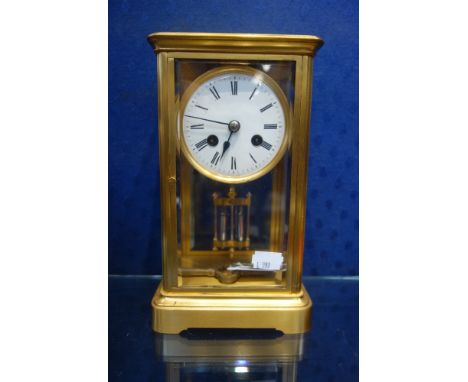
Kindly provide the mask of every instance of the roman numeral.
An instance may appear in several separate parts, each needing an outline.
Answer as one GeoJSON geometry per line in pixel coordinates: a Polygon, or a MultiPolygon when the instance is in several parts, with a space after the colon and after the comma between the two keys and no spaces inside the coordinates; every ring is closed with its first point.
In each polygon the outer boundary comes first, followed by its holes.
{"type": "Polygon", "coordinates": [[[236,168],[236,159],[235,157],[231,157],[231,170],[235,170],[236,168]]]}
{"type": "Polygon", "coordinates": [[[264,124],[264,129],[277,129],[277,124],[264,124]]]}
{"type": "Polygon", "coordinates": [[[207,140],[206,138],[202,140],[196,144],[195,145],[196,148],[200,151],[206,147],[208,145],[207,140]]]}
{"type": "Polygon", "coordinates": [[[270,150],[272,147],[273,146],[265,141],[263,141],[260,146],[264,147],[265,149],[270,150]]]}
{"type": "Polygon", "coordinates": [[[208,110],[208,108],[198,105],[194,105],[197,107],[204,110],[208,110]]]}
{"type": "Polygon", "coordinates": [[[255,87],[249,98],[250,101],[251,99],[254,95],[258,88],[257,86],[256,89],[255,87]]]}
{"type": "Polygon", "coordinates": [[[251,153],[249,153],[250,156],[252,160],[256,163],[257,163],[257,162],[251,153]]]}
{"type": "Polygon", "coordinates": [[[260,112],[263,112],[267,110],[273,106],[273,104],[271,103],[267,105],[260,109],[260,112]]]}
{"type": "Polygon", "coordinates": [[[193,129],[204,129],[204,124],[194,124],[196,125],[191,125],[190,128],[193,129]]]}
{"type": "Polygon", "coordinates": [[[238,82],[236,81],[231,81],[231,91],[232,95],[237,95],[238,91],[238,82]]]}
{"type": "Polygon", "coordinates": [[[218,162],[220,158],[220,153],[217,151],[214,155],[211,161],[212,164],[217,165],[218,162]]]}
{"type": "Polygon", "coordinates": [[[215,98],[217,100],[221,99],[220,98],[220,96],[216,88],[213,86],[214,87],[210,87],[209,89],[212,94],[215,98]]]}

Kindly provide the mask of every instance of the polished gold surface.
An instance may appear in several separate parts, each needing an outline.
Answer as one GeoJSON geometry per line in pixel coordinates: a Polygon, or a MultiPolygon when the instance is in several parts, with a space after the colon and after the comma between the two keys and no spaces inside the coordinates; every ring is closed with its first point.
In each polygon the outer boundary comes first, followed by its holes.
{"type": "Polygon", "coordinates": [[[194,229],[192,203],[192,192],[193,170],[190,164],[183,155],[180,159],[180,173],[181,175],[179,179],[180,185],[180,196],[182,203],[181,202],[180,221],[181,219],[180,229],[182,252],[184,254],[189,254],[191,250],[191,238],[193,235],[194,229]]]}
{"type": "MultiPolygon", "coordinates": [[[[249,262],[254,251],[242,250],[237,250],[233,251],[229,250],[219,251],[191,251],[189,256],[180,256],[180,267],[178,270],[178,283],[179,291],[172,292],[165,291],[166,295],[176,296],[181,294],[194,296],[198,294],[214,297],[222,295],[230,296],[234,297],[261,294],[266,297],[276,296],[281,290],[285,291],[284,271],[261,272],[243,271],[239,271],[236,277],[236,282],[228,288],[216,275],[216,271],[221,272],[235,260],[245,263],[249,262]],[[189,270],[195,270],[195,272],[187,271],[189,270]],[[272,294],[268,294],[273,290],[272,294]]],[[[285,296],[291,295],[289,292],[285,292],[285,296]]]]}
{"type": "Polygon", "coordinates": [[[192,166],[198,171],[205,176],[216,181],[227,183],[236,184],[249,182],[259,178],[272,170],[281,159],[285,152],[290,141],[291,127],[290,129],[291,120],[288,102],[286,97],[278,83],[265,73],[259,70],[245,66],[221,66],[221,67],[210,70],[195,79],[182,96],[180,109],[179,122],[179,135],[181,138],[181,149],[184,155],[192,166]],[[248,175],[236,176],[221,175],[214,172],[209,168],[205,167],[196,160],[185,139],[185,136],[182,131],[183,127],[183,120],[186,106],[194,92],[204,83],[215,77],[225,74],[234,74],[232,73],[254,76],[267,85],[272,90],[279,100],[285,118],[284,137],[280,147],[267,165],[254,173],[248,175]]]}
{"type": "Polygon", "coordinates": [[[215,238],[214,240],[213,238],[213,251],[216,251],[221,248],[221,249],[230,248],[231,248],[233,252],[235,249],[239,249],[243,248],[248,249],[250,245],[250,241],[249,239],[243,240],[223,240],[215,238]]]}
{"type": "Polygon", "coordinates": [[[173,255],[176,254],[178,249],[177,236],[177,215],[176,192],[176,162],[177,150],[176,119],[172,117],[176,114],[175,79],[174,58],[168,56],[165,52],[158,55],[158,104],[159,130],[160,166],[161,187],[160,189],[161,197],[162,231],[163,269],[163,281],[166,287],[170,288],[177,285],[177,257],[173,255]]]}
{"type": "Polygon", "coordinates": [[[250,206],[251,202],[251,195],[249,192],[246,197],[238,197],[233,187],[230,188],[230,189],[227,197],[221,197],[218,192],[214,195],[213,196],[213,202],[215,206],[229,206],[233,205],[242,206],[250,206]]]}
{"type": "Polygon", "coordinates": [[[300,68],[300,72],[296,79],[296,93],[298,97],[295,106],[296,128],[295,132],[301,139],[294,139],[292,150],[291,187],[290,216],[290,230],[295,233],[289,236],[288,248],[292,253],[300,255],[290,256],[288,266],[292,271],[287,274],[290,278],[291,291],[298,291],[301,287],[302,283],[301,279],[302,275],[305,231],[306,204],[307,192],[307,179],[308,151],[310,124],[312,59],[304,55],[300,68]]]}
{"type": "Polygon", "coordinates": [[[239,279],[240,275],[240,271],[233,271],[211,268],[202,268],[198,269],[189,267],[191,268],[179,268],[178,273],[181,276],[195,277],[202,276],[208,276],[208,279],[211,280],[215,278],[220,282],[224,284],[231,284],[235,282],[239,279]]]}
{"type": "MultiPolygon", "coordinates": [[[[309,329],[312,303],[301,282],[305,228],[307,166],[311,97],[312,58],[323,43],[322,39],[312,36],[186,33],[154,33],[148,38],[158,56],[158,99],[163,263],[163,280],[152,301],[153,330],[166,333],[176,333],[188,328],[275,328],[286,333],[300,333],[309,329]],[[234,261],[249,262],[253,250],[192,250],[191,243],[193,228],[193,207],[192,202],[194,166],[180,133],[180,112],[201,75],[196,69],[190,74],[194,77],[180,88],[176,88],[176,60],[206,60],[220,64],[212,73],[229,68],[259,71],[247,66],[256,61],[294,63],[294,94],[292,103],[285,102],[289,117],[287,155],[282,154],[272,168],[272,199],[269,250],[284,253],[287,271],[267,272],[262,274],[224,273],[223,268],[234,261]],[[290,193],[285,205],[280,205],[286,187],[290,193]]],[[[284,94],[275,81],[271,82],[284,94]]]]}
{"type": "Polygon", "coordinates": [[[270,235],[270,246],[269,250],[275,252],[283,252],[284,246],[284,233],[285,229],[284,224],[284,218],[286,207],[282,196],[286,191],[284,187],[287,180],[286,178],[287,174],[285,167],[285,159],[283,158],[274,169],[272,173],[272,191],[271,212],[270,235]]]}
{"type": "Polygon", "coordinates": [[[221,296],[214,298],[205,295],[191,296],[168,296],[160,284],[152,301],[153,329],[158,332],[176,334],[190,328],[242,328],[247,329],[264,328],[275,329],[287,334],[302,333],[310,330],[310,323],[312,302],[306,290],[302,288],[301,293],[295,296],[290,295],[285,297],[279,296],[267,298],[261,295],[255,296],[225,297],[221,296]]]}
{"type": "Polygon", "coordinates": [[[318,49],[323,45],[323,40],[316,36],[302,35],[255,34],[229,33],[195,33],[173,32],[159,32],[148,35],[148,40],[153,47],[156,53],[177,51],[194,52],[212,52],[251,53],[264,53],[269,54],[274,52],[286,54],[307,55],[313,56],[318,49]]]}

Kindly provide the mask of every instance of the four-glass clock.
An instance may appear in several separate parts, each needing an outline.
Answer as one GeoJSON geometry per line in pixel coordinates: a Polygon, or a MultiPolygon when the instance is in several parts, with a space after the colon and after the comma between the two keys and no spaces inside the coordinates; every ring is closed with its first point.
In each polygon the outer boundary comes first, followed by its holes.
{"type": "Polygon", "coordinates": [[[301,281],[305,232],[305,210],[311,91],[312,58],[323,42],[315,36],[191,33],[155,33],[148,37],[158,57],[158,115],[163,267],[163,279],[152,301],[153,327],[158,332],[177,333],[188,328],[272,328],[288,333],[304,332],[310,327],[311,301],[301,281]]]}

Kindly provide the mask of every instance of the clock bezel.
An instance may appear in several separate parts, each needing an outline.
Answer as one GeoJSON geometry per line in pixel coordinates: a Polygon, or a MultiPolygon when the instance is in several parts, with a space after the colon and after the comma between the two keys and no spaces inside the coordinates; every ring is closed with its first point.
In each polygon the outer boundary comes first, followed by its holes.
{"type": "Polygon", "coordinates": [[[280,162],[291,142],[291,120],[292,116],[288,101],[283,91],[277,82],[263,71],[244,65],[224,65],[219,67],[209,70],[196,78],[187,88],[182,96],[178,110],[179,114],[178,121],[178,136],[182,153],[193,168],[203,175],[213,180],[229,184],[238,184],[250,182],[259,178],[265,175],[274,169],[276,165],[280,162]],[[221,175],[214,172],[200,164],[192,154],[186,141],[183,131],[183,119],[185,109],[191,97],[199,88],[202,84],[211,79],[218,76],[232,73],[236,73],[256,76],[272,90],[276,96],[283,110],[285,119],[284,126],[284,138],[279,148],[271,160],[267,165],[252,173],[247,175],[221,175]]]}

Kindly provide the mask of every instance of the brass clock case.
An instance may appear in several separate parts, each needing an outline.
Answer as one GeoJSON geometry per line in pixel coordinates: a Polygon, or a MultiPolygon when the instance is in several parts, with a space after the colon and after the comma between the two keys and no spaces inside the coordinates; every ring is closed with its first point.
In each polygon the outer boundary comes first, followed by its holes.
{"type": "Polygon", "coordinates": [[[250,182],[263,176],[271,171],[279,162],[287,150],[290,141],[291,131],[291,111],[286,97],[281,88],[275,80],[265,73],[257,69],[247,66],[233,66],[222,66],[208,71],[196,78],[185,91],[181,99],[179,113],[178,134],[182,153],[191,165],[199,172],[203,175],[213,180],[230,184],[237,184],[250,182]],[[234,74],[232,73],[244,74],[258,78],[261,82],[265,83],[274,93],[278,99],[284,114],[285,121],[284,126],[284,137],[280,146],[276,153],[267,165],[255,172],[247,175],[235,176],[221,175],[214,172],[200,164],[194,157],[185,139],[183,132],[183,119],[185,109],[191,97],[199,88],[204,83],[215,77],[226,74],[234,74]]]}
{"type": "Polygon", "coordinates": [[[313,60],[316,52],[323,44],[322,39],[312,36],[207,33],[178,33],[153,33],[147,38],[157,56],[158,82],[158,120],[160,167],[163,277],[152,301],[152,326],[155,331],[166,333],[177,333],[188,328],[272,328],[287,333],[301,333],[310,329],[312,302],[301,281],[304,254],[307,188],[307,170],[313,60]],[[183,113],[192,95],[202,83],[224,73],[236,73],[257,76],[276,96],[284,112],[284,137],[268,164],[247,176],[220,175],[200,164],[191,153],[183,135],[183,113]],[[283,254],[284,266],[278,271],[261,270],[251,262],[256,251],[283,254]],[[256,68],[263,63],[271,63],[272,71],[267,74],[256,68]],[[243,204],[242,198],[252,211],[237,207],[243,204]],[[250,264],[255,268],[253,272],[242,271],[250,264]],[[234,241],[231,234],[223,236],[222,232],[235,232],[234,241]],[[232,224],[232,216],[243,224],[232,224]],[[230,184],[228,187],[212,180],[230,184]],[[239,232],[248,233],[240,239],[239,232]]]}

